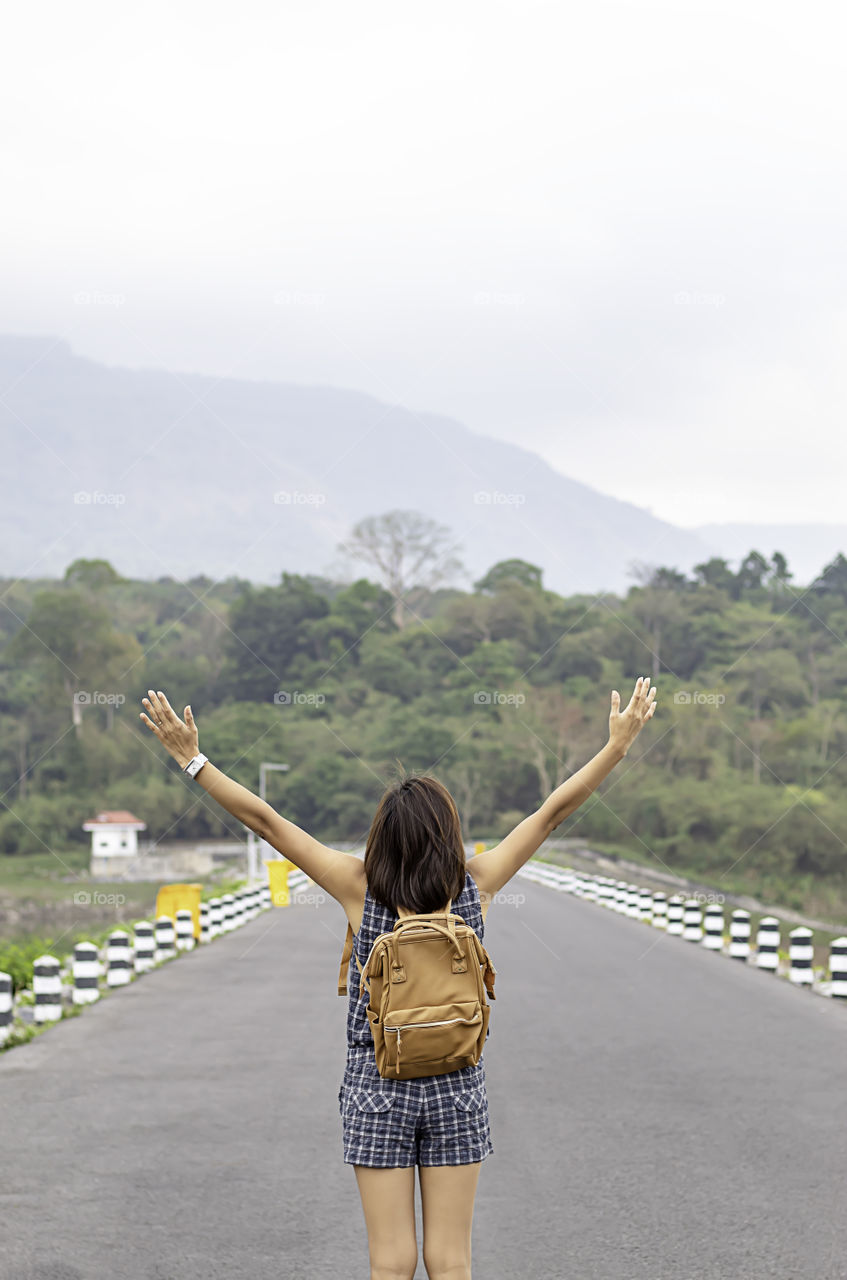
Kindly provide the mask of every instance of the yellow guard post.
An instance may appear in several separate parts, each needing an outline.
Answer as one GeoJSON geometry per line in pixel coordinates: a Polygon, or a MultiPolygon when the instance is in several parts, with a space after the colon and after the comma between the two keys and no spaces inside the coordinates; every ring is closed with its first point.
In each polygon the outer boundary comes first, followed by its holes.
{"type": "Polygon", "coordinates": [[[290,894],[288,880],[288,873],[295,868],[295,864],[286,858],[267,860],[265,864],[268,870],[269,884],[273,906],[288,906],[290,902],[290,894]]]}
{"type": "Polygon", "coordinates": [[[474,855],[482,853],[485,849],[485,843],[480,841],[476,841],[474,847],[474,855]]]}
{"type": "Polygon", "coordinates": [[[203,888],[202,884],[169,884],[161,887],[157,893],[156,906],[156,916],[169,916],[176,924],[176,912],[182,910],[190,910],[192,913],[194,938],[198,941],[200,937],[200,913],[199,908],[203,888]]]}

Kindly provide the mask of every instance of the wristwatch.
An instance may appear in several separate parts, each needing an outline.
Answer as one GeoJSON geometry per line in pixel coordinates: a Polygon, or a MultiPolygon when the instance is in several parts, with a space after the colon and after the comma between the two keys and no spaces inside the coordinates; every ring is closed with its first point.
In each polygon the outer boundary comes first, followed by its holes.
{"type": "Polygon", "coordinates": [[[194,779],[202,768],[204,764],[208,762],[208,757],[200,752],[188,762],[183,771],[191,778],[194,779]]]}

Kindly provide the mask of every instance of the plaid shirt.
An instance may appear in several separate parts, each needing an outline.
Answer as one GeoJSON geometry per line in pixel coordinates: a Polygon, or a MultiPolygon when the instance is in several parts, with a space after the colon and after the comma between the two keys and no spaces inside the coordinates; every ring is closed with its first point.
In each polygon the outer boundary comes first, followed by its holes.
{"type": "MultiPolygon", "coordinates": [[[[359,994],[355,958],[350,966],[347,1027],[347,1061],[337,1100],[343,1124],[344,1162],[371,1167],[393,1167],[458,1165],[480,1161],[492,1152],[484,1062],[441,1075],[408,1079],[385,1079],[379,1076],[367,1012],[367,993],[359,994]]],[[[378,935],[391,931],[399,917],[374,901],[367,889],[362,925],[354,940],[354,952],[364,964],[378,935]]],[[[450,907],[483,939],[484,928],[478,888],[468,872],[463,891],[450,907]]]]}

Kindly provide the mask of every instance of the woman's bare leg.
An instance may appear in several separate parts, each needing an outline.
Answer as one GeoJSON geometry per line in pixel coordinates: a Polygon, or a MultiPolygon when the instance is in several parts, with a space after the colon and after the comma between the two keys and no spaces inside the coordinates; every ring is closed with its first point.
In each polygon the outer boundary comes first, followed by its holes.
{"type": "Polygon", "coordinates": [[[354,1166],[362,1203],[368,1237],[371,1274],[371,1280],[412,1280],[417,1266],[418,1254],[416,1235],[414,1200],[414,1168],[373,1168],[362,1166],[354,1166]]]}
{"type": "Polygon", "coordinates": [[[429,1280],[471,1280],[471,1233],[474,1204],[480,1167],[478,1162],[456,1166],[420,1167],[423,1233],[423,1256],[429,1280]]]}

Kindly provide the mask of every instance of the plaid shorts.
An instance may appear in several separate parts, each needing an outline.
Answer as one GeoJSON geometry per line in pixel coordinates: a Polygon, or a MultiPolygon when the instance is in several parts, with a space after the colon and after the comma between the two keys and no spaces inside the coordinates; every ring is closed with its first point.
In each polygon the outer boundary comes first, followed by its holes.
{"type": "Polygon", "coordinates": [[[384,1168],[459,1165],[481,1161],[492,1152],[483,1059],[477,1065],[441,1075],[407,1080],[384,1079],[379,1075],[372,1047],[351,1045],[338,1098],[343,1125],[344,1161],[350,1164],[384,1168]]]}

